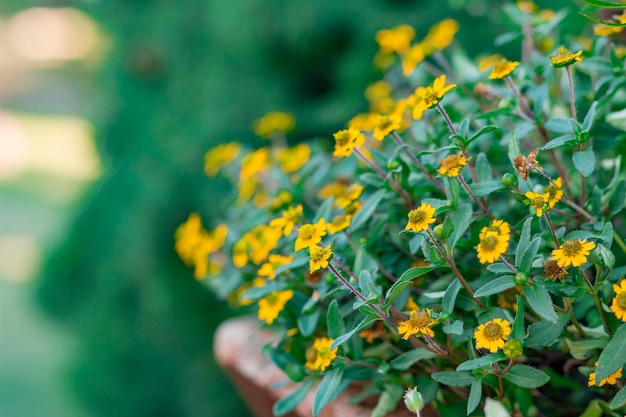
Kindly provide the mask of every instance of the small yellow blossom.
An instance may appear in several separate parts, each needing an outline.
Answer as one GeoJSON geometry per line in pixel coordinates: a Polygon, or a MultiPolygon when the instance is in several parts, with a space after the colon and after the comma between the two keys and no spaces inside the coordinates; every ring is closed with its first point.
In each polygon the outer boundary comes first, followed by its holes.
{"type": "Polygon", "coordinates": [[[276,269],[284,265],[286,265],[292,262],[294,258],[293,256],[285,256],[277,254],[270,254],[267,263],[262,264],[257,273],[259,276],[266,277],[270,279],[274,279],[276,275],[276,269]]]}
{"type": "Polygon", "coordinates": [[[223,224],[219,225],[212,231],[205,230],[202,225],[200,217],[195,213],[191,213],[186,222],[180,225],[175,232],[175,249],[182,260],[189,266],[194,266],[194,277],[199,280],[204,278],[209,274],[216,274],[220,272],[224,263],[224,255],[218,252],[224,244],[228,233],[228,227],[223,224]]]}
{"type": "Polygon", "coordinates": [[[284,236],[290,235],[293,230],[295,223],[299,222],[302,216],[303,210],[302,205],[296,205],[288,208],[282,212],[282,217],[277,218],[270,221],[270,226],[281,229],[284,236]]]}
{"type": "MultiPolygon", "coordinates": [[[[433,107],[437,105],[441,99],[447,92],[456,87],[456,84],[452,84],[446,85],[446,75],[441,75],[434,80],[432,87],[426,87],[423,91],[422,89],[421,100],[425,108],[428,109],[433,107]]],[[[416,90],[415,94],[417,95],[418,91],[416,90]]]]}
{"type": "Polygon", "coordinates": [[[491,226],[486,226],[482,228],[479,237],[480,241],[477,247],[477,253],[480,263],[492,263],[506,252],[510,238],[510,226],[506,222],[496,219],[492,221],[491,226]]]}
{"type": "Polygon", "coordinates": [[[616,295],[615,296],[612,302],[611,309],[615,314],[617,318],[621,320],[626,322],[626,279],[622,279],[619,284],[613,284],[613,288],[616,295]]]}
{"type": "Polygon", "coordinates": [[[564,47],[558,47],[558,56],[549,56],[553,67],[561,67],[568,66],[576,62],[582,61],[582,56],[581,58],[582,51],[578,51],[577,53],[571,53],[564,47]]]}
{"type": "Polygon", "coordinates": [[[293,195],[289,192],[285,190],[280,190],[277,196],[270,200],[269,204],[268,209],[273,212],[293,202],[293,195]]]}
{"type": "Polygon", "coordinates": [[[316,339],[312,347],[306,351],[306,355],[307,361],[305,365],[308,369],[315,370],[325,371],[326,369],[336,357],[338,348],[331,349],[333,339],[324,337],[316,339]]]}
{"type": "Polygon", "coordinates": [[[396,53],[401,54],[408,50],[411,42],[415,36],[415,30],[410,25],[400,25],[393,28],[380,30],[376,33],[375,38],[380,48],[383,53],[396,53]]]}
{"type": "Polygon", "coordinates": [[[623,27],[617,26],[610,26],[602,24],[597,24],[593,26],[594,35],[598,36],[607,37],[620,33],[623,29],[623,27]]]}
{"type": "Polygon", "coordinates": [[[322,268],[326,268],[333,253],[332,251],[332,247],[324,247],[316,245],[309,247],[310,259],[310,272],[312,273],[322,268]]]}
{"type": "Polygon", "coordinates": [[[297,171],[308,162],[311,154],[311,150],[309,146],[305,144],[300,144],[289,148],[279,148],[276,152],[276,161],[279,165],[282,171],[287,174],[293,173],[297,171]]]}
{"type": "Polygon", "coordinates": [[[406,52],[402,58],[402,68],[404,77],[409,77],[413,72],[419,63],[421,63],[426,57],[422,43],[413,46],[406,52]]]}
{"type": "Polygon", "coordinates": [[[455,35],[458,31],[460,26],[457,20],[451,19],[444,19],[444,20],[432,26],[423,42],[436,51],[439,51],[444,49],[452,43],[455,35]]]}
{"type": "Polygon", "coordinates": [[[321,218],[317,223],[313,224],[305,224],[299,228],[298,237],[295,242],[295,252],[305,248],[310,248],[316,245],[321,242],[322,236],[326,235],[326,226],[324,218],[321,218]]]}
{"type": "Polygon", "coordinates": [[[516,69],[520,62],[514,61],[509,61],[505,59],[502,59],[494,65],[494,68],[489,77],[491,79],[502,79],[506,77],[512,73],[516,69]]]}
{"type": "Polygon", "coordinates": [[[380,80],[373,83],[368,86],[365,91],[365,96],[369,103],[371,112],[375,112],[388,113],[393,107],[394,100],[391,96],[392,90],[391,84],[384,80],[380,80]]]}
{"type": "Polygon", "coordinates": [[[485,56],[479,59],[478,64],[478,68],[480,72],[484,72],[491,68],[493,68],[496,64],[504,59],[503,55],[498,54],[495,54],[491,55],[485,56]]]}
{"type": "Polygon", "coordinates": [[[478,326],[474,333],[474,337],[476,340],[476,348],[480,349],[481,348],[489,349],[492,354],[504,347],[505,343],[512,332],[509,321],[498,318],[492,320],[478,326]]]}
{"type": "Polygon", "coordinates": [[[554,207],[556,203],[560,201],[563,195],[562,186],[562,180],[559,176],[555,181],[544,188],[544,193],[547,193],[549,197],[548,202],[548,208],[550,209],[554,207]]]}
{"type": "Polygon", "coordinates": [[[252,152],[243,157],[241,164],[240,177],[240,181],[244,181],[250,179],[254,179],[260,173],[267,171],[270,166],[270,153],[268,148],[261,148],[252,152]]]}
{"type": "Polygon", "coordinates": [[[459,154],[451,154],[444,159],[439,161],[441,165],[438,169],[437,172],[441,175],[449,177],[455,177],[459,176],[461,170],[467,163],[467,158],[459,154]]]}
{"type": "Polygon", "coordinates": [[[334,134],[335,143],[335,147],[333,155],[339,157],[346,157],[352,155],[354,147],[358,148],[363,145],[365,139],[363,134],[357,129],[353,127],[349,127],[348,129],[340,130],[334,134]]]}
{"type": "Polygon", "coordinates": [[[213,177],[218,174],[219,170],[227,166],[237,158],[241,149],[241,145],[236,142],[231,142],[231,143],[219,145],[213,148],[206,153],[204,157],[204,169],[207,176],[213,177]]]}
{"type": "Polygon", "coordinates": [[[348,214],[344,213],[333,217],[332,221],[327,224],[327,229],[330,234],[335,234],[348,228],[352,220],[352,216],[348,214]]]}
{"type": "Polygon", "coordinates": [[[406,226],[405,225],[405,230],[410,230],[416,232],[423,231],[428,229],[429,225],[435,222],[436,218],[434,217],[435,209],[427,203],[422,203],[417,209],[411,210],[408,214],[408,222],[406,226]]]}
{"type": "Polygon", "coordinates": [[[243,268],[249,261],[249,246],[245,234],[241,239],[234,244],[232,250],[232,255],[233,263],[236,268],[243,268]]]}
{"type": "Polygon", "coordinates": [[[275,134],[280,133],[285,134],[293,130],[295,126],[295,117],[290,113],[275,111],[266,113],[262,118],[256,119],[253,125],[255,134],[263,138],[268,139],[272,138],[275,134]]]}
{"type": "Polygon", "coordinates": [[[403,309],[404,311],[408,311],[417,310],[420,308],[413,297],[414,296],[409,296],[409,297],[407,300],[403,309]]]}
{"type": "Polygon", "coordinates": [[[372,344],[376,338],[379,338],[385,334],[386,330],[383,323],[381,321],[377,321],[375,324],[359,333],[359,336],[367,341],[367,343],[372,344]]]}
{"type": "Polygon", "coordinates": [[[590,252],[595,247],[595,243],[589,242],[585,239],[581,240],[576,239],[572,239],[563,243],[560,248],[553,250],[551,254],[551,259],[555,259],[560,267],[565,267],[570,266],[578,267],[585,263],[590,252]]]}
{"type": "Polygon", "coordinates": [[[537,5],[532,1],[526,0],[517,0],[516,4],[519,10],[523,12],[530,13],[536,13],[539,9],[537,5]]]}
{"type": "MultiPolygon", "coordinates": [[[[607,377],[603,379],[597,385],[596,380],[596,371],[589,373],[588,386],[590,387],[597,386],[601,387],[607,384],[612,385],[617,385],[617,379],[622,378],[623,367],[620,367],[617,371],[607,377]]],[[[599,362],[595,362],[596,367],[599,362]]]]}
{"type": "Polygon", "coordinates": [[[283,234],[280,228],[262,224],[256,226],[243,236],[248,245],[248,251],[250,259],[254,264],[258,265],[264,262],[268,257],[270,252],[276,249],[281,236],[283,234]]]}
{"type": "Polygon", "coordinates": [[[340,209],[345,209],[361,196],[364,187],[360,184],[357,183],[349,185],[341,179],[336,182],[323,187],[318,194],[321,199],[335,198],[334,205],[340,209]]]}
{"type": "Polygon", "coordinates": [[[410,315],[408,320],[399,323],[398,330],[399,334],[406,340],[412,335],[416,335],[418,337],[423,335],[427,335],[434,338],[434,332],[432,328],[438,321],[432,318],[432,313],[430,309],[425,309],[420,311],[415,310],[411,311],[410,315]]]}
{"type": "Polygon", "coordinates": [[[544,275],[547,279],[554,280],[558,280],[562,281],[565,276],[567,275],[568,271],[564,268],[559,266],[557,261],[553,260],[544,261],[544,275]]]}
{"type": "Polygon", "coordinates": [[[287,290],[283,291],[274,291],[258,301],[258,316],[259,320],[262,320],[271,325],[278,316],[279,314],[284,308],[287,302],[292,298],[294,294],[292,290],[287,290]]]}
{"type": "Polygon", "coordinates": [[[371,132],[376,125],[378,118],[378,113],[360,113],[353,117],[348,123],[348,128],[354,128],[363,132],[371,132]]]}
{"type": "Polygon", "coordinates": [[[543,193],[541,194],[529,191],[525,193],[525,197],[529,199],[532,206],[536,209],[536,213],[537,217],[542,217],[543,211],[549,208],[549,201],[550,197],[548,193],[543,193]]]}
{"type": "Polygon", "coordinates": [[[392,131],[397,130],[402,126],[402,120],[401,115],[394,114],[386,115],[382,114],[378,116],[378,120],[374,128],[373,135],[374,139],[381,141],[391,133],[392,131]]]}

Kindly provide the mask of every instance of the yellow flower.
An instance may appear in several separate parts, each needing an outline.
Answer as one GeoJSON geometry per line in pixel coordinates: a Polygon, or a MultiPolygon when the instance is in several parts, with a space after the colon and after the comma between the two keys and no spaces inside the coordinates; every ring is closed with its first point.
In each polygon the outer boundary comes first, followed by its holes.
{"type": "Polygon", "coordinates": [[[509,61],[505,59],[502,59],[494,65],[494,68],[489,77],[491,79],[502,79],[509,75],[516,69],[520,62],[514,61],[509,61]]]}
{"type": "Polygon", "coordinates": [[[537,217],[542,217],[543,211],[547,208],[549,208],[549,201],[550,197],[548,193],[543,193],[541,194],[529,191],[525,193],[525,197],[529,199],[531,204],[536,210],[537,217]]]}
{"type": "Polygon", "coordinates": [[[298,205],[298,206],[286,208],[288,209],[282,212],[282,217],[271,220],[269,224],[272,227],[282,229],[282,233],[286,236],[290,235],[293,230],[295,223],[299,222],[301,217],[302,217],[303,209],[302,205],[298,205]]]}
{"type": "Polygon", "coordinates": [[[266,113],[262,118],[256,119],[253,125],[255,134],[263,138],[268,139],[272,138],[276,133],[280,133],[284,134],[290,132],[295,126],[295,119],[292,114],[278,111],[275,111],[266,113]]]}
{"type": "Polygon", "coordinates": [[[459,31],[459,23],[453,19],[444,19],[444,20],[432,26],[423,42],[435,50],[443,50],[452,43],[454,36],[459,31]]]}
{"type": "Polygon", "coordinates": [[[379,45],[381,52],[386,53],[396,53],[401,54],[408,50],[411,42],[415,36],[415,31],[410,25],[400,25],[393,28],[380,30],[376,33],[375,37],[376,41],[379,45]]]}
{"type": "Polygon", "coordinates": [[[415,299],[411,296],[408,298],[403,309],[405,311],[417,310],[419,309],[419,305],[416,303],[415,299]]]}
{"type": "Polygon", "coordinates": [[[586,239],[581,240],[575,239],[567,241],[561,245],[561,247],[552,251],[551,258],[557,261],[558,265],[561,267],[573,266],[578,267],[585,263],[590,252],[595,247],[595,243],[586,241],[586,239]]]}
{"type": "Polygon", "coordinates": [[[486,56],[481,58],[478,62],[478,68],[480,72],[484,72],[491,68],[500,61],[501,61],[505,58],[502,55],[498,54],[494,54],[492,55],[486,56]]]}
{"type": "Polygon", "coordinates": [[[562,281],[567,274],[568,273],[567,269],[563,268],[559,266],[557,261],[553,260],[544,261],[544,274],[546,278],[553,280],[558,280],[562,281]]]}
{"type": "Polygon", "coordinates": [[[264,224],[260,224],[245,234],[244,237],[248,244],[249,256],[253,263],[258,265],[264,262],[268,257],[270,252],[276,248],[283,233],[280,228],[269,226],[264,224]]]}
{"type": "Polygon", "coordinates": [[[461,170],[467,163],[467,159],[463,156],[459,154],[451,154],[444,159],[440,161],[441,167],[436,171],[441,175],[449,177],[455,177],[459,176],[461,170]]]}
{"type": "Polygon", "coordinates": [[[284,291],[274,291],[258,301],[258,316],[259,320],[263,320],[268,324],[272,324],[279,314],[284,308],[286,304],[293,296],[293,290],[286,290],[284,291]]]}
{"type": "Polygon", "coordinates": [[[228,227],[222,223],[213,230],[209,232],[202,227],[201,218],[195,213],[191,213],[186,222],[180,225],[175,232],[175,248],[179,256],[188,266],[194,266],[194,277],[199,280],[205,278],[207,274],[216,274],[221,271],[224,263],[224,255],[218,252],[224,244],[228,231],[228,227]]]}
{"type": "MultiPolygon", "coordinates": [[[[596,372],[589,373],[588,387],[597,386],[601,387],[607,384],[612,385],[616,385],[618,379],[622,377],[623,367],[620,367],[617,371],[605,378],[601,380],[599,384],[596,384],[596,372]]],[[[598,364],[598,362],[595,362],[596,367],[598,364]]]]}
{"type": "Polygon", "coordinates": [[[331,349],[333,339],[324,337],[316,339],[312,347],[306,351],[306,355],[307,361],[305,365],[308,369],[324,371],[331,364],[332,360],[336,358],[338,348],[331,349]]]}
{"type": "Polygon", "coordinates": [[[558,56],[550,56],[551,63],[555,67],[561,67],[568,66],[576,62],[582,61],[581,53],[582,55],[582,50],[575,53],[571,53],[564,47],[558,47],[558,56]]]}
{"type": "Polygon", "coordinates": [[[510,236],[510,226],[505,222],[497,219],[492,221],[491,225],[483,227],[479,235],[480,240],[477,249],[477,253],[480,263],[492,263],[505,253],[508,247],[510,236]]]}
{"type": "MultiPolygon", "coordinates": [[[[431,108],[437,105],[441,99],[447,92],[456,87],[456,84],[445,85],[446,81],[446,75],[442,75],[434,80],[432,87],[429,86],[422,90],[421,98],[424,106],[427,109],[431,108]]],[[[417,96],[417,89],[415,93],[417,96]]]]}
{"type": "Polygon", "coordinates": [[[384,326],[381,321],[377,321],[375,324],[359,333],[359,337],[365,339],[367,343],[372,344],[376,338],[379,338],[385,334],[386,330],[384,326]]]}
{"type": "Polygon", "coordinates": [[[418,44],[413,46],[406,52],[402,58],[402,67],[404,77],[409,77],[413,72],[419,63],[421,63],[426,57],[422,44],[418,44]]]}
{"type": "Polygon", "coordinates": [[[474,332],[474,337],[476,340],[476,348],[483,348],[488,349],[492,354],[503,348],[512,330],[508,321],[498,318],[496,318],[488,322],[480,325],[474,332]]]}
{"type": "Polygon", "coordinates": [[[597,36],[607,37],[616,34],[620,33],[623,29],[623,27],[617,26],[610,26],[602,24],[596,24],[593,28],[594,34],[597,36]]]}
{"type": "Polygon", "coordinates": [[[555,181],[544,188],[544,193],[547,193],[549,197],[548,202],[548,208],[550,209],[555,206],[557,202],[559,202],[563,195],[562,186],[562,180],[559,176],[555,181]]]}
{"type": "Polygon", "coordinates": [[[388,113],[393,107],[393,99],[391,98],[392,88],[390,83],[384,80],[380,80],[369,85],[365,90],[365,94],[370,106],[370,111],[377,112],[388,113]]]}
{"type": "Polygon", "coordinates": [[[345,214],[340,214],[334,217],[331,222],[327,224],[327,229],[330,234],[335,234],[348,228],[352,220],[352,216],[348,214],[344,213],[345,214]]]}
{"type": "Polygon", "coordinates": [[[378,118],[377,122],[374,128],[373,135],[374,139],[381,141],[390,134],[393,130],[397,130],[401,127],[402,123],[402,119],[401,115],[396,114],[392,114],[388,115],[380,114],[378,118]]]}
{"type": "Polygon", "coordinates": [[[616,294],[612,302],[611,309],[615,314],[617,318],[623,321],[626,321],[626,279],[622,279],[619,284],[613,284],[613,288],[616,294]]]}
{"type": "Polygon", "coordinates": [[[430,328],[435,325],[438,321],[430,316],[432,313],[430,309],[425,309],[421,311],[412,310],[408,320],[401,322],[398,327],[398,331],[406,341],[411,335],[415,335],[418,337],[423,335],[427,335],[434,338],[434,331],[430,328]]]}
{"type": "Polygon", "coordinates": [[[358,147],[357,148],[363,145],[365,139],[363,134],[357,129],[351,126],[350,128],[338,131],[334,135],[335,143],[335,147],[333,155],[339,157],[346,157],[352,155],[354,147],[358,147]]]}
{"type": "Polygon", "coordinates": [[[361,131],[368,132],[372,131],[377,123],[378,115],[377,113],[360,113],[353,117],[348,123],[348,127],[357,129],[361,131]]]}
{"type": "Polygon", "coordinates": [[[322,188],[318,194],[320,198],[325,200],[331,198],[335,198],[334,204],[337,208],[344,209],[350,205],[361,196],[364,187],[357,183],[349,185],[341,179],[335,183],[329,184],[322,188]]]}
{"type": "Polygon", "coordinates": [[[310,259],[310,272],[312,273],[322,268],[326,268],[333,253],[332,251],[332,247],[325,248],[317,245],[309,247],[310,259]]]}
{"type": "Polygon", "coordinates": [[[233,245],[232,252],[233,263],[236,268],[243,268],[249,261],[249,246],[245,234],[242,238],[233,245]]]}
{"type": "Polygon", "coordinates": [[[280,190],[277,196],[270,200],[268,209],[273,212],[290,203],[294,200],[292,194],[285,190],[280,190]]]}
{"type": "Polygon", "coordinates": [[[239,154],[242,146],[236,142],[231,142],[231,143],[219,145],[206,152],[204,159],[204,167],[206,175],[212,177],[216,176],[221,168],[227,166],[235,160],[239,154]]]}
{"type": "Polygon", "coordinates": [[[270,154],[268,148],[261,148],[248,154],[241,161],[240,182],[250,179],[254,179],[259,173],[267,171],[270,165],[270,154]]]}
{"type": "Polygon", "coordinates": [[[286,256],[275,254],[269,256],[268,262],[262,264],[258,271],[258,275],[263,277],[267,277],[270,279],[274,279],[276,275],[276,270],[281,266],[286,265],[292,262],[294,258],[293,256],[286,256]]]}
{"type": "Polygon", "coordinates": [[[242,283],[240,287],[235,291],[234,296],[234,300],[232,300],[236,305],[243,306],[247,306],[253,304],[255,300],[245,297],[245,294],[248,289],[252,287],[261,287],[265,286],[267,282],[264,278],[256,277],[250,282],[246,282],[242,283]]]}
{"type": "Polygon", "coordinates": [[[284,173],[289,174],[297,171],[308,162],[311,154],[311,150],[309,146],[305,144],[300,144],[290,148],[284,148],[276,150],[276,160],[284,173]]]}
{"type": "Polygon", "coordinates": [[[429,225],[435,222],[436,218],[434,217],[435,209],[427,203],[422,203],[417,209],[411,210],[408,214],[408,222],[406,226],[405,225],[405,230],[410,230],[416,232],[423,231],[428,229],[429,225]]]}
{"type": "Polygon", "coordinates": [[[321,242],[322,236],[326,235],[326,226],[324,218],[322,218],[315,224],[305,224],[299,228],[299,232],[298,237],[295,242],[295,252],[305,248],[310,248],[316,245],[321,242]]]}

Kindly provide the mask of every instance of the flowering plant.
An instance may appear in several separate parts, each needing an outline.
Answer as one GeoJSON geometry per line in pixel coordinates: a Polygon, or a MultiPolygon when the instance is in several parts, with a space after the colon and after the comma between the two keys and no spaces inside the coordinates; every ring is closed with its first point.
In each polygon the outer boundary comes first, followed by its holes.
{"type": "Polygon", "coordinates": [[[380,50],[374,61],[386,76],[366,89],[371,111],[357,115],[335,134],[333,146],[323,139],[288,147],[286,137],[296,122],[291,114],[274,112],[254,122],[256,132],[272,144],[252,151],[235,142],[216,147],[205,154],[206,174],[230,177],[238,192],[225,224],[208,231],[195,213],[176,230],[176,249],[183,260],[195,268],[195,276],[233,304],[255,308],[261,321],[276,332],[274,340],[263,349],[299,388],[274,405],[277,416],[290,411],[316,384],[314,416],[352,382],[363,385],[361,397],[378,396],[371,416],[381,416],[395,408],[407,390],[406,404],[418,415],[424,403],[443,416],[474,415],[503,416],[624,415],[626,394],[621,375],[626,359],[626,245],[621,238],[626,232],[623,210],[626,203],[626,180],[621,160],[626,151],[624,48],[612,39],[586,27],[577,39],[559,39],[558,23],[567,18],[567,11],[538,10],[530,1],[504,7],[514,29],[502,39],[523,39],[521,60],[492,55],[474,62],[453,42],[460,25],[450,18],[437,24],[417,43],[415,29],[405,25],[377,32],[380,50]]]}

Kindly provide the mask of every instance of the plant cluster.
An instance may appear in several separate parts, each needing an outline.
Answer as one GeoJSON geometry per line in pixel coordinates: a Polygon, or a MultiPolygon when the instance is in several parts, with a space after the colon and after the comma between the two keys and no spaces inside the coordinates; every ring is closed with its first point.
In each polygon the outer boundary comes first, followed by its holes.
{"type": "Polygon", "coordinates": [[[460,25],[451,18],[435,24],[420,41],[413,28],[403,25],[376,33],[380,49],[374,63],[384,70],[384,79],[366,88],[369,112],[357,115],[335,134],[333,150],[323,138],[289,147],[286,134],[296,125],[292,115],[275,111],[254,123],[257,134],[272,143],[252,151],[235,142],[218,146],[205,154],[206,174],[229,177],[238,193],[225,223],[207,231],[195,213],[176,230],[176,249],[183,260],[195,268],[195,276],[233,304],[255,308],[259,319],[275,332],[275,339],[263,349],[298,387],[274,406],[277,416],[290,411],[315,386],[314,416],[351,383],[363,386],[359,398],[378,397],[371,416],[381,416],[394,409],[406,393],[405,402],[418,416],[425,403],[442,415],[522,416],[624,415],[626,394],[621,373],[626,362],[626,245],[621,237],[625,234],[626,177],[622,163],[626,134],[624,48],[604,32],[585,27],[575,39],[560,39],[558,27],[569,11],[540,10],[530,1],[504,7],[512,28],[498,42],[521,43],[521,59],[492,55],[473,61],[453,42],[460,25]]]}

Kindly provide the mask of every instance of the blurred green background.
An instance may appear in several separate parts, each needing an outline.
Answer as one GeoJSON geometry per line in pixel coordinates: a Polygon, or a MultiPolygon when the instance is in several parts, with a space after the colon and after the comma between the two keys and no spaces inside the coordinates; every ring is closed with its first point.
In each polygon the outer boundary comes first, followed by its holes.
{"type": "MultiPolygon", "coordinates": [[[[450,16],[462,22],[457,38],[472,56],[489,47],[501,28],[500,10],[485,0],[464,1],[372,0],[366,2],[257,0],[115,0],[55,1],[0,0],[0,306],[0,416],[247,416],[246,411],[212,358],[212,335],[219,322],[233,313],[195,280],[173,251],[173,230],[195,210],[210,224],[226,207],[224,201],[228,191],[224,183],[208,180],[203,173],[203,153],[216,143],[237,140],[259,145],[251,130],[252,121],[270,110],[292,111],[299,124],[292,140],[331,134],[368,105],[362,95],[367,84],[381,77],[372,67],[375,31],[404,23],[412,24],[421,38],[431,24],[450,16]]],[[[510,57],[519,56],[517,44],[510,57]]]]}

